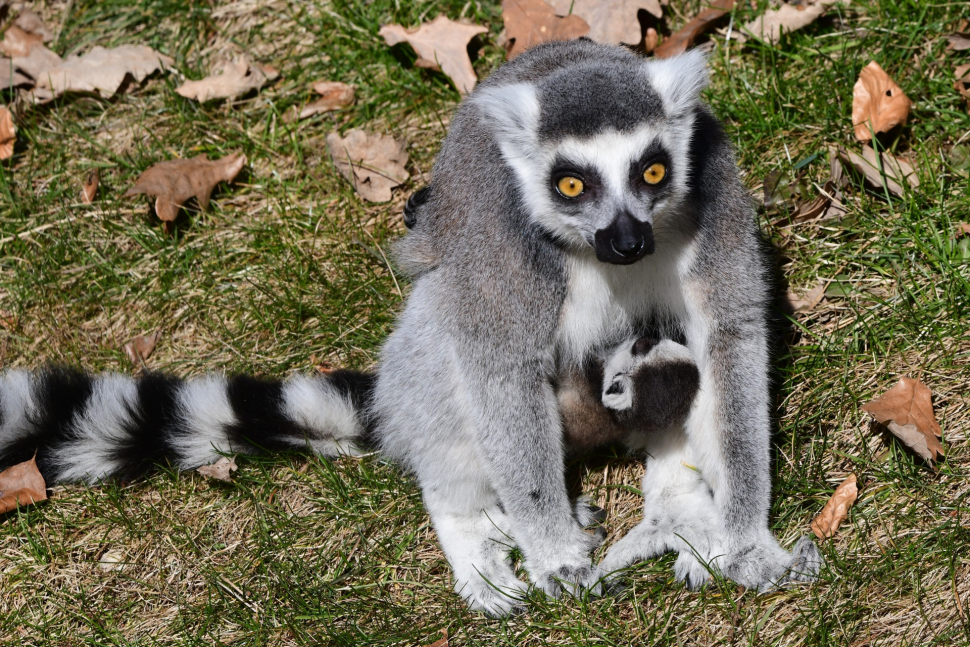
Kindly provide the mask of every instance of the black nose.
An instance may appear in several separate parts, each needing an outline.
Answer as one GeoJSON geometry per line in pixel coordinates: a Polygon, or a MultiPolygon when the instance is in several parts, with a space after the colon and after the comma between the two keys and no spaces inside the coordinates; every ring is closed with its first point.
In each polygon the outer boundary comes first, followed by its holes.
{"type": "Polygon", "coordinates": [[[647,222],[642,222],[633,217],[629,212],[624,210],[617,214],[612,223],[607,227],[596,232],[594,236],[594,246],[598,260],[613,264],[632,264],[647,255],[653,253],[655,246],[651,223],[647,222]]]}

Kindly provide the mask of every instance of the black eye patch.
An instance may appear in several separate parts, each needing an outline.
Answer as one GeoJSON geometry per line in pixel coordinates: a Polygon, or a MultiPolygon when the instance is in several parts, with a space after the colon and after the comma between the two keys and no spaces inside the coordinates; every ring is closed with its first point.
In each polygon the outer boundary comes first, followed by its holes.
{"type": "Polygon", "coordinates": [[[670,157],[665,148],[658,142],[654,142],[647,147],[639,157],[631,163],[629,171],[629,177],[631,185],[635,187],[640,187],[645,185],[643,178],[643,174],[645,170],[655,163],[661,163],[664,167],[664,180],[651,187],[651,189],[659,188],[665,185],[670,177],[674,170],[671,164],[670,157]]]}
{"type": "Polygon", "coordinates": [[[556,188],[560,180],[565,177],[571,177],[578,178],[583,184],[583,193],[578,199],[596,197],[600,192],[603,185],[599,172],[588,165],[574,163],[564,157],[559,156],[552,165],[548,181],[549,188],[556,197],[562,200],[566,199],[556,188]]]}

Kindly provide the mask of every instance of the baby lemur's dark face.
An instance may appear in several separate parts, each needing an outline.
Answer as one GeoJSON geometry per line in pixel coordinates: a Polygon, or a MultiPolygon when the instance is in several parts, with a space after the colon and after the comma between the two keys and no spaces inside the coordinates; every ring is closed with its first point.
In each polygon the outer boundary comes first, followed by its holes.
{"type": "Polygon", "coordinates": [[[685,421],[699,386],[699,372],[689,350],[684,346],[670,340],[641,338],[622,345],[605,358],[592,360],[581,370],[572,370],[561,376],[557,389],[566,442],[571,448],[582,449],[623,441],[636,441],[636,436],[653,433],[681,424],[685,421]]]}

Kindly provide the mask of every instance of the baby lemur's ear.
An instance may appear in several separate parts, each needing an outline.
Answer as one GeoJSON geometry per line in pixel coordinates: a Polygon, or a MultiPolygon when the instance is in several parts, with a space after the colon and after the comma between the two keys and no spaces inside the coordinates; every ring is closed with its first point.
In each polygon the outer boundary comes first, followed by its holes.
{"type": "Polygon", "coordinates": [[[642,338],[621,347],[607,362],[604,372],[602,401],[605,407],[614,412],[619,422],[631,432],[649,433],[666,429],[684,423],[699,388],[700,374],[688,348],[669,339],[661,340],[642,338]]]}

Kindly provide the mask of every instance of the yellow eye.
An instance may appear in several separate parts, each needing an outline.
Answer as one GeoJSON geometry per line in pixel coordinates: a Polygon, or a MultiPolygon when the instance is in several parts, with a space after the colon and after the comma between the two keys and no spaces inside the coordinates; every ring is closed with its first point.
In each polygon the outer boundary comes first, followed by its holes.
{"type": "Polygon", "coordinates": [[[575,198],[582,194],[584,189],[584,183],[578,178],[570,176],[567,176],[560,179],[557,184],[558,189],[561,194],[568,198],[575,198]]]}
{"type": "Polygon", "coordinates": [[[652,185],[656,185],[664,179],[666,173],[666,169],[664,164],[658,162],[649,166],[643,173],[643,178],[646,183],[652,185]]]}

